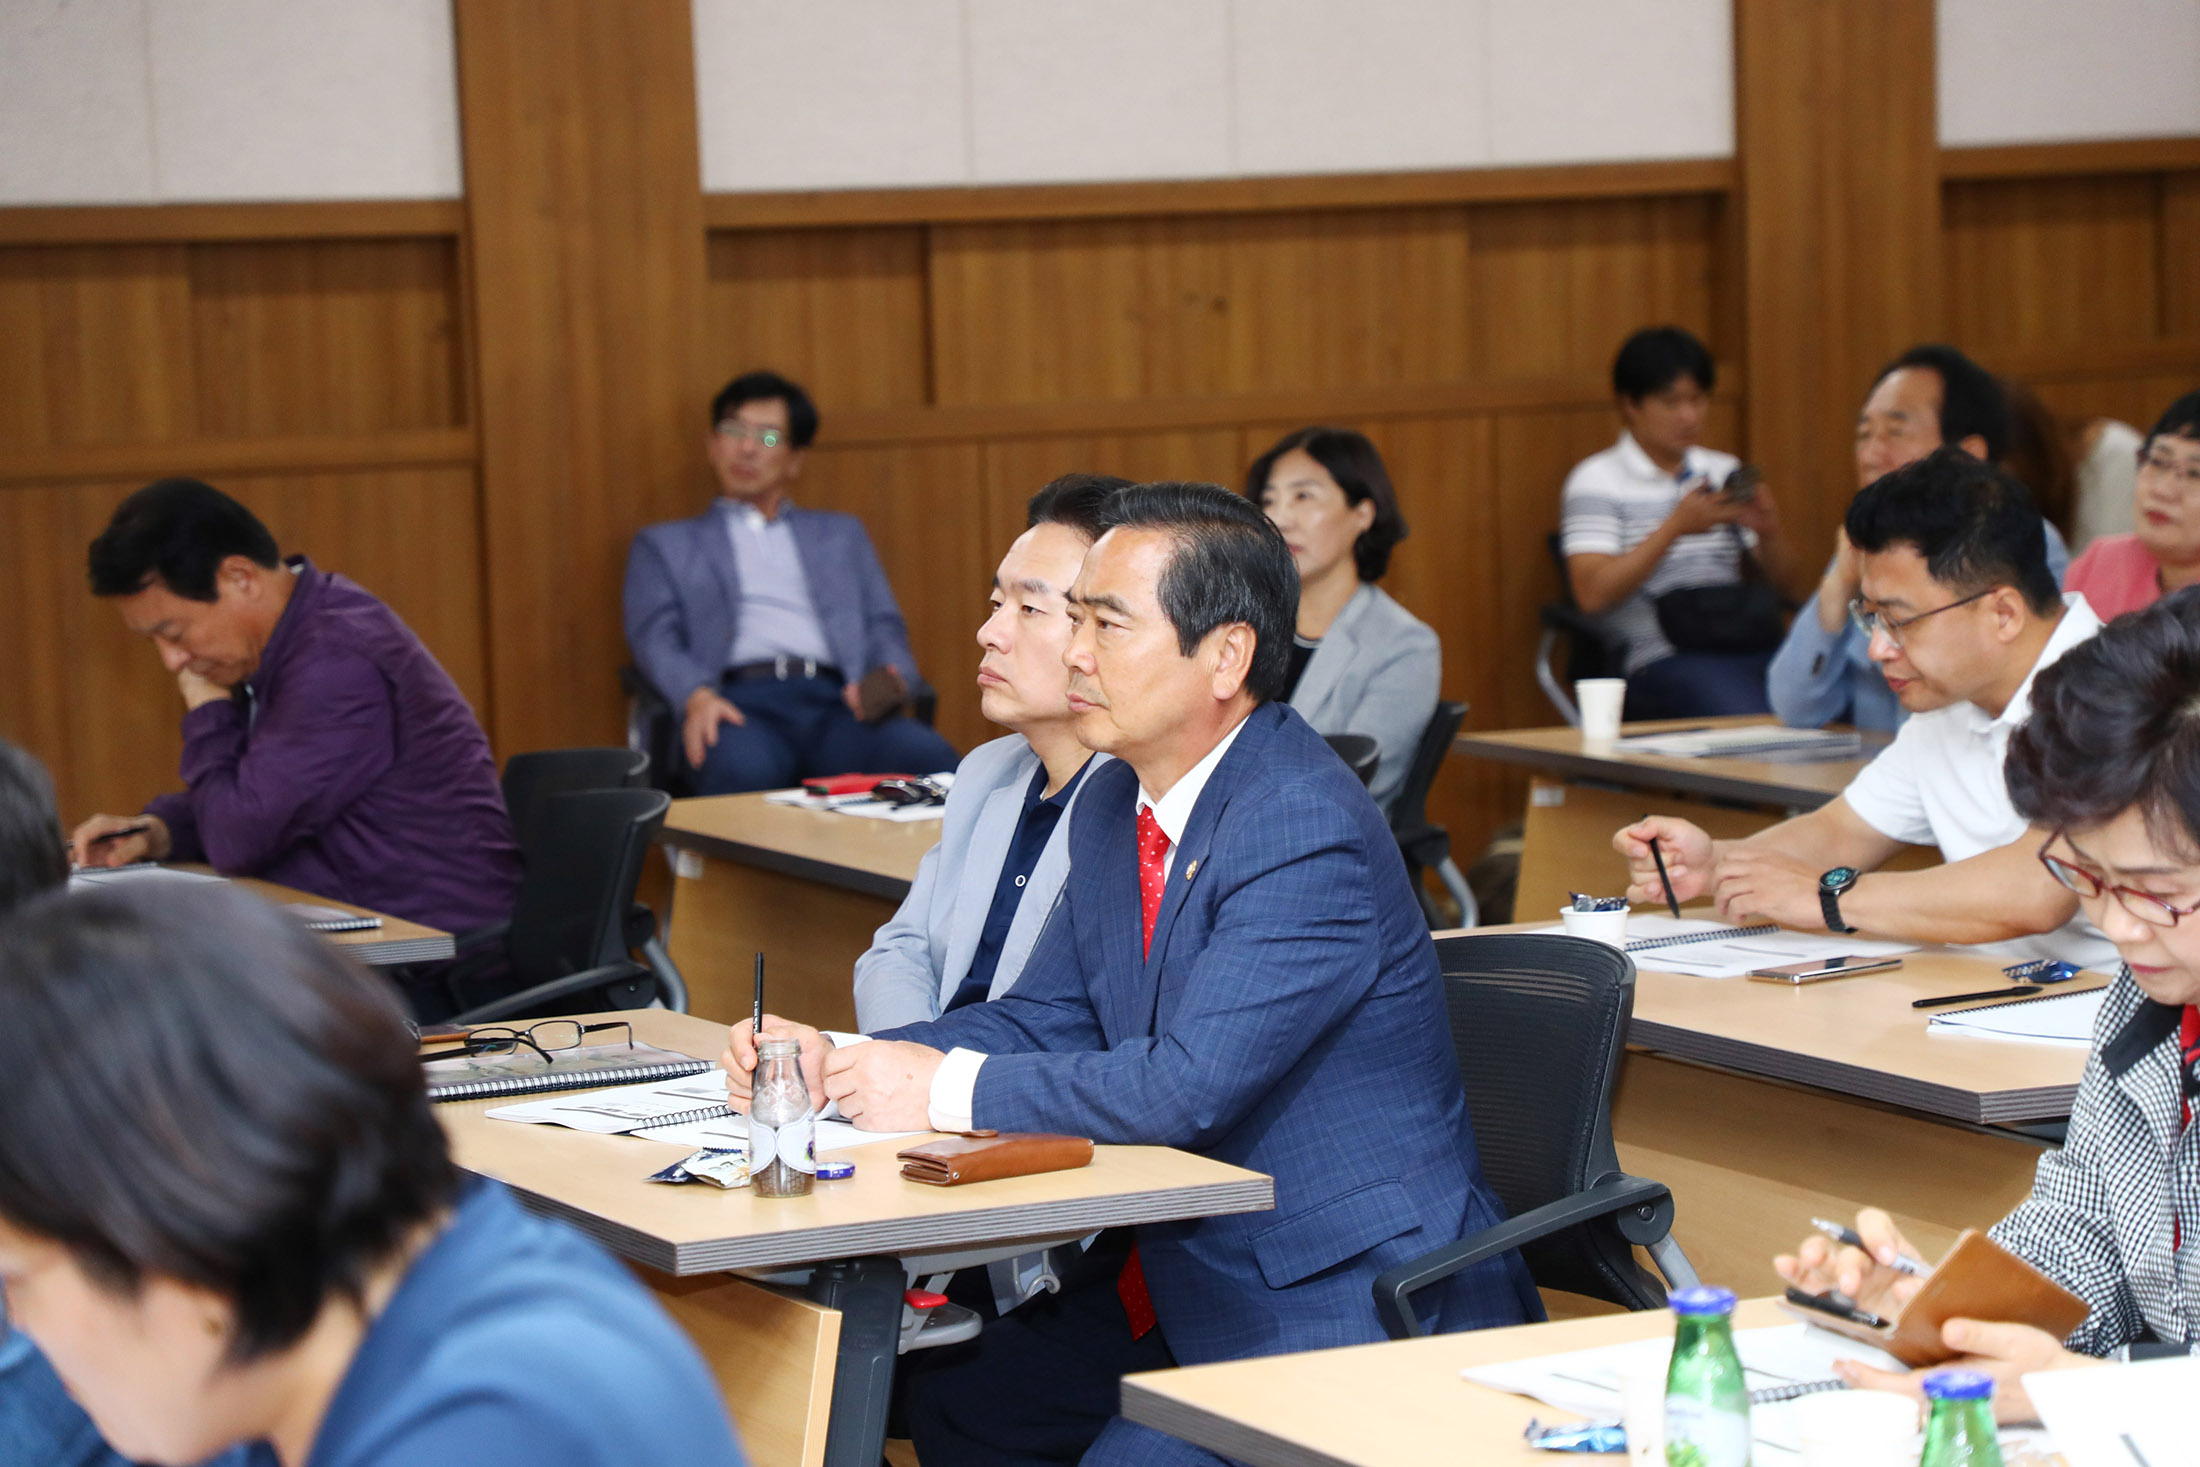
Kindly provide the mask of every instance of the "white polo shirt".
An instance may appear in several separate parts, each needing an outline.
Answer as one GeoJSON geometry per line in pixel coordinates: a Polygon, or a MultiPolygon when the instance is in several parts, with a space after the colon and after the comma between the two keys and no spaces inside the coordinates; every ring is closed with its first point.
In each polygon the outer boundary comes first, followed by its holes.
{"type": "MultiPolygon", "coordinates": [[[[1964,703],[1908,717],[1891,744],[1858,773],[1842,796],[1864,822],[1888,838],[1906,843],[1938,845],[1945,861],[1953,862],[2008,845],[2024,836],[2030,827],[2013,809],[2003,774],[2009,736],[2028,718],[2030,689],[2040,670],[2101,630],[2102,623],[2079,592],[2064,594],[2065,612],[2029,673],[1998,718],[1974,704],[1964,703]]],[[[2115,960],[2114,947],[2080,915],[2055,933],[1980,946],[1980,950],[2026,958],[2051,956],[2086,965],[2115,960]]]]}
{"type": "MultiPolygon", "coordinates": [[[[1613,447],[1582,460],[1568,476],[1562,494],[1560,534],[1562,554],[1622,554],[1647,540],[1678,505],[1682,494],[1699,483],[1722,484],[1741,462],[1733,455],[1696,446],[1687,450],[1678,475],[1662,471],[1625,430],[1613,447]]],[[[1756,548],[1754,531],[1722,528],[1677,538],[1639,588],[1602,615],[1603,623],[1626,642],[1627,673],[1674,654],[1657,621],[1654,599],[1667,592],[1691,587],[1732,584],[1742,579],[1742,548],[1756,548]]]]}

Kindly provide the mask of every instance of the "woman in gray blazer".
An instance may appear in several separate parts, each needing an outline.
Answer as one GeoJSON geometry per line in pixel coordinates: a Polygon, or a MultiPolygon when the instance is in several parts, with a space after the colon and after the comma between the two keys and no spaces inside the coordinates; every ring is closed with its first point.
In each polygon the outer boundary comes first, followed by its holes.
{"type": "Polygon", "coordinates": [[[1353,733],[1374,738],[1380,761],[1369,788],[1380,809],[1390,814],[1439,697],[1442,649],[1435,633],[1375,585],[1385,573],[1392,549],[1407,533],[1387,470],[1370,440],[1352,430],[1312,426],[1286,435],[1250,466],[1243,493],[1259,504],[1284,536],[1299,572],[1301,589],[1287,700],[1322,735],[1353,733]]]}
{"type": "Polygon", "coordinates": [[[1065,597],[1097,532],[1099,506],[1126,480],[1078,473],[1055,480],[1030,501],[1026,532],[1012,545],[994,577],[991,614],[979,631],[981,708],[988,720],[1015,731],[973,750],[959,765],[945,808],[940,841],[923,859],[907,897],[855,966],[854,995],[858,1028],[866,1034],[934,1018],[950,1008],[999,996],[1015,983],[1069,871],[1067,827],[1086,774],[1108,756],[1089,753],[1075,738],[1064,658],[1071,634],[1065,597]]]}

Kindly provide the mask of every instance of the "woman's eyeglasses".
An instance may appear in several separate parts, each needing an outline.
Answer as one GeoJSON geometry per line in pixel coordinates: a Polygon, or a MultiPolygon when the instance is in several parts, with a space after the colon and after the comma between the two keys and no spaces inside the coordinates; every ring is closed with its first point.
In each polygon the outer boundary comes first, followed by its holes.
{"type": "Polygon", "coordinates": [[[2037,852],[2039,861],[2061,885],[2085,899],[2094,899],[2106,894],[2114,898],[2124,911],[2146,924],[2161,928],[2173,928],[2180,918],[2200,910],[2200,902],[2181,908],[2133,887],[2110,885],[2090,871],[2048,853],[2048,849],[2062,834],[2057,830],[2037,852]]]}
{"type": "Polygon", "coordinates": [[[555,1052],[578,1048],[586,1035],[611,1030],[625,1030],[625,1044],[634,1044],[631,1025],[620,1020],[584,1025],[575,1020],[547,1020],[522,1029],[500,1026],[477,1028],[450,1038],[460,1048],[421,1052],[422,1062],[453,1058],[490,1056],[512,1053],[523,1047],[536,1053],[547,1064],[553,1064],[555,1052]]]}

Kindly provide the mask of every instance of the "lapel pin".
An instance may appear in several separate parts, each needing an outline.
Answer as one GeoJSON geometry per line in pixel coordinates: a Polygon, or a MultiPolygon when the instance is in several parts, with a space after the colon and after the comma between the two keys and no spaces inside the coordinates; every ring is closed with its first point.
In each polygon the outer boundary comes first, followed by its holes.
{"type": "Polygon", "coordinates": [[[1200,863],[1198,859],[1194,859],[1188,865],[1186,871],[1186,879],[1188,883],[1195,877],[1200,863]]]}

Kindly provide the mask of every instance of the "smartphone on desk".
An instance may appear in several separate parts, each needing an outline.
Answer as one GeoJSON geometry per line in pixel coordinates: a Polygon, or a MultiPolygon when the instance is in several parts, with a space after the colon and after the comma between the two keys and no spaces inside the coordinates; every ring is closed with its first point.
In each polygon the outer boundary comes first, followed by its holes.
{"type": "Polygon", "coordinates": [[[1751,970],[1748,975],[1751,980],[1799,985],[1860,974],[1900,968],[1903,964],[1900,957],[1842,956],[1751,970]]]}

